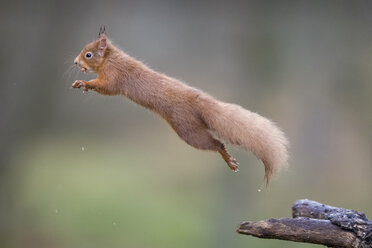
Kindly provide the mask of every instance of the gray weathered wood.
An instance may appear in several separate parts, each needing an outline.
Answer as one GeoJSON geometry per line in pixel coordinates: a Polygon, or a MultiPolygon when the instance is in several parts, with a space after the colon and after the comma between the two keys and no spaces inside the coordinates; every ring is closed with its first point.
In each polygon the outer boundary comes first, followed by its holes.
{"type": "Polygon", "coordinates": [[[249,221],[241,223],[237,231],[239,233],[267,239],[277,239],[325,245],[329,247],[360,248],[372,248],[372,222],[362,213],[352,210],[334,207],[308,200],[300,200],[295,202],[292,208],[292,214],[294,218],[271,219],[257,222],[249,221]]]}
{"type": "Polygon", "coordinates": [[[353,232],[357,237],[361,241],[358,247],[363,248],[372,247],[372,222],[368,220],[364,213],[357,212],[358,211],[335,207],[319,203],[315,201],[305,199],[296,201],[292,207],[292,215],[294,218],[301,217],[305,217],[328,220],[333,224],[345,230],[353,232]]]}

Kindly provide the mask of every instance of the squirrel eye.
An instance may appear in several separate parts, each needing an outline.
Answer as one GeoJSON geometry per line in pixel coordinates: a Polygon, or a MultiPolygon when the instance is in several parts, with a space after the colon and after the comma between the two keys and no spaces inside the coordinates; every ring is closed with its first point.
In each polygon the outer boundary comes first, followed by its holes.
{"type": "Polygon", "coordinates": [[[87,52],[85,55],[85,57],[89,59],[93,56],[91,52],[87,52]]]}

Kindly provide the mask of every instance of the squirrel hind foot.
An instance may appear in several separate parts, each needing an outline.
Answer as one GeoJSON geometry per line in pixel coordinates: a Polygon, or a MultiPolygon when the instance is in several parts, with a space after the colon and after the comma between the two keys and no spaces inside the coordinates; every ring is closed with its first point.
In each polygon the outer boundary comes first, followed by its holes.
{"type": "Polygon", "coordinates": [[[231,156],[227,151],[224,145],[222,143],[220,147],[218,150],[222,157],[225,161],[231,170],[235,172],[239,171],[238,166],[239,164],[236,159],[231,156]]]}
{"type": "Polygon", "coordinates": [[[232,157],[231,156],[227,162],[228,165],[230,169],[234,172],[238,172],[239,170],[238,166],[239,164],[235,158],[232,157]]]}

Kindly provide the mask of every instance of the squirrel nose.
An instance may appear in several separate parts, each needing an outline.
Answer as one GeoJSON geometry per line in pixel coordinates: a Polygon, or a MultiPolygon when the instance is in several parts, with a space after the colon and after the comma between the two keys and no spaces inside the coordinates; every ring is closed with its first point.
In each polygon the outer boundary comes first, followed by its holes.
{"type": "Polygon", "coordinates": [[[75,58],[74,62],[77,66],[78,62],[78,60],[79,59],[75,58]]]}

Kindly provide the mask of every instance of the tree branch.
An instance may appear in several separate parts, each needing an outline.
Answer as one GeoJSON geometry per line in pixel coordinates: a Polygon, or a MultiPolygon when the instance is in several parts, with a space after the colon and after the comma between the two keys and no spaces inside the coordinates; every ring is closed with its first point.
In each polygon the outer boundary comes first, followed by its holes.
{"type": "Polygon", "coordinates": [[[240,234],[250,235],[261,238],[272,239],[277,239],[326,245],[330,247],[363,248],[372,247],[372,222],[368,220],[364,214],[357,211],[334,207],[322,204],[314,201],[306,200],[299,200],[293,205],[292,210],[293,219],[288,218],[276,219],[271,219],[263,221],[254,222],[250,221],[241,223],[237,231],[240,234]]]}
{"type": "Polygon", "coordinates": [[[297,218],[295,219],[283,218],[281,219],[270,219],[265,221],[251,222],[243,222],[237,230],[238,233],[250,235],[261,238],[270,239],[277,239],[308,243],[321,244],[333,247],[353,247],[356,237],[352,232],[345,231],[334,225],[330,221],[305,218],[297,218]]]}

